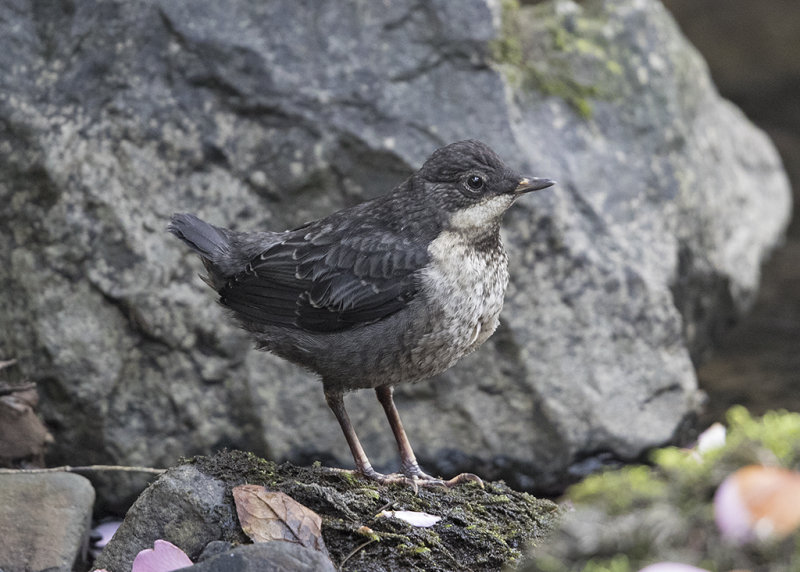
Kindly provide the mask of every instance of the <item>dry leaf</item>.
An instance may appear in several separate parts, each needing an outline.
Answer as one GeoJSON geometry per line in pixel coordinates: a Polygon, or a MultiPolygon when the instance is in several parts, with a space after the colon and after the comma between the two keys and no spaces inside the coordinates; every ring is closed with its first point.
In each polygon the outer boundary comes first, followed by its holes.
{"type": "MultiPolygon", "coordinates": [[[[44,455],[47,445],[53,442],[53,438],[37,415],[35,410],[38,403],[38,394],[35,384],[29,383],[18,386],[11,386],[0,383],[0,466],[7,466],[44,467],[44,455]]],[[[9,362],[0,362],[1,366],[9,362]]]]}
{"type": "Polygon", "coordinates": [[[252,485],[242,485],[233,488],[233,495],[240,523],[244,532],[255,542],[265,542],[278,540],[296,543],[328,554],[321,535],[321,518],[318,514],[281,492],[271,492],[262,486],[252,485]]]}

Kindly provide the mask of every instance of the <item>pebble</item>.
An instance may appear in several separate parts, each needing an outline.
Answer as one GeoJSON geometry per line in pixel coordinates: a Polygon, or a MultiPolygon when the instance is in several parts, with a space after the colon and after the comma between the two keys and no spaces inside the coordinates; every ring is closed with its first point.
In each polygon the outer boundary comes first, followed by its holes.
{"type": "Polygon", "coordinates": [[[0,474],[0,542],[3,548],[0,552],[0,570],[7,572],[22,572],[46,570],[50,572],[69,572],[77,562],[85,557],[95,493],[88,479],[76,474],[61,472],[48,473],[22,473],[0,474]]]}

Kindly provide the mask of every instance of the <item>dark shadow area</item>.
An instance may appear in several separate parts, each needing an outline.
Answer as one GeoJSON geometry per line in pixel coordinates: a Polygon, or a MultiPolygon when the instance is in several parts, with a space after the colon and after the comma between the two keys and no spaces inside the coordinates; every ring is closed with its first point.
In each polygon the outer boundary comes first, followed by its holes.
{"type": "MultiPolygon", "coordinates": [[[[767,132],[778,148],[793,187],[795,205],[800,204],[800,6],[795,0],[768,0],[760,3],[747,0],[665,0],[665,4],[673,13],[685,34],[704,56],[721,94],[739,106],[756,124],[767,132]]],[[[732,404],[743,404],[756,415],[770,409],[800,410],[800,237],[800,224],[796,211],[784,245],[775,252],[763,269],[762,282],[758,297],[750,313],[725,336],[717,350],[699,369],[700,385],[710,396],[705,422],[720,420],[732,404]]]]}

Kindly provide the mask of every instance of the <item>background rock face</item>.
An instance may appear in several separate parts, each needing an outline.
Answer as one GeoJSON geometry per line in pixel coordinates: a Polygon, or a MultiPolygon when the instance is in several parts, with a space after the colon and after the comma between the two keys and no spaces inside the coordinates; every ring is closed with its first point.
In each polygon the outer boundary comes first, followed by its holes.
{"type": "MultiPolygon", "coordinates": [[[[688,37],[707,59],[710,71],[720,92],[740,106],[754,122],[769,134],[781,155],[794,191],[795,203],[800,197],[800,50],[800,4],[789,0],[771,0],[755,3],[744,0],[709,0],[702,2],[687,0],[667,0],[667,5],[688,37]]],[[[800,269],[800,218],[796,210],[785,242],[773,255],[764,269],[758,300],[749,314],[724,338],[712,357],[698,371],[699,383],[712,396],[706,418],[720,421],[731,403],[744,403],[750,412],[761,413],[778,407],[800,412],[800,393],[794,389],[800,381],[800,269]]]]}
{"type": "MultiPolygon", "coordinates": [[[[301,462],[316,459],[350,465],[347,448],[313,376],[271,355],[250,351],[246,336],[230,324],[197,274],[201,264],[164,231],[170,213],[189,209],[214,223],[241,229],[286,229],[386,191],[414,171],[435,148],[461,138],[481,138],[521,172],[558,179],[558,187],[526,198],[507,215],[505,234],[512,275],[501,327],[485,347],[436,380],[398,389],[397,401],[420,460],[431,471],[449,474],[465,468],[524,487],[557,488],[565,475],[606,457],[631,458],[672,438],[699,403],[691,358],[750,303],[757,287],[760,262],[785,228],[791,206],[786,179],[770,141],[713,90],[703,63],[656,0],[556,1],[523,8],[484,2],[298,3],[294,1],[216,5],[176,1],[95,3],[79,1],[59,6],[3,5],[0,18],[5,48],[0,54],[0,219],[0,349],[19,360],[17,374],[40,382],[43,411],[56,439],[52,461],[169,464],[181,456],[228,446],[301,462]]],[[[348,396],[350,414],[376,466],[393,468],[396,447],[372,393],[348,396]]]]}

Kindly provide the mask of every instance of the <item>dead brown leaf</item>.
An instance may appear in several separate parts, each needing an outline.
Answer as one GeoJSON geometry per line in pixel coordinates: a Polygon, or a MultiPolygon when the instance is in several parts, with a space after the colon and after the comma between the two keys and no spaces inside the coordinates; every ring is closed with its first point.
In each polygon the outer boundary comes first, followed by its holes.
{"type": "MultiPolygon", "coordinates": [[[[53,438],[37,415],[38,394],[35,383],[28,383],[12,386],[0,382],[0,467],[15,467],[32,468],[44,466],[44,455],[47,445],[53,442],[53,438]]],[[[9,363],[0,361],[0,368],[9,363]]]]}
{"type": "Polygon", "coordinates": [[[233,495],[239,520],[243,530],[254,542],[265,542],[278,540],[293,542],[328,554],[321,533],[321,517],[316,513],[282,492],[268,491],[265,487],[256,485],[241,485],[233,488],[233,495]]]}

